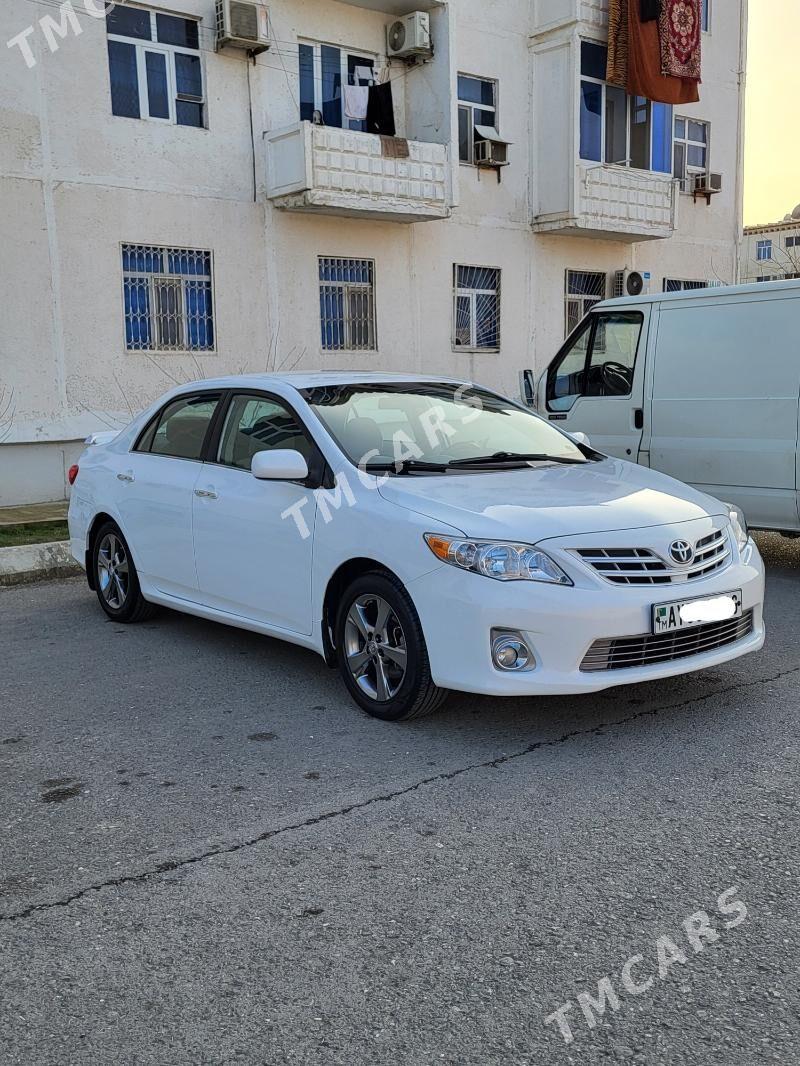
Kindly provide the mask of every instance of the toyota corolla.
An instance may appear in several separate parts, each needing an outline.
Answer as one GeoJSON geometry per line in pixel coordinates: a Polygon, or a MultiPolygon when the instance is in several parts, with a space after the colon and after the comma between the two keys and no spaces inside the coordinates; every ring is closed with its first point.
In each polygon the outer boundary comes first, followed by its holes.
{"type": "Polygon", "coordinates": [[[340,674],[353,699],[369,714],[391,722],[434,711],[450,689],[501,696],[583,693],[706,669],[762,647],[764,566],[740,511],[658,473],[600,454],[580,435],[570,436],[513,401],[471,384],[412,375],[330,374],[236,376],[179,386],[118,433],[96,434],[69,476],[73,484],[69,513],[71,547],[107,615],[118,622],[141,622],[160,605],[292,642],[317,651],[340,674]]]}

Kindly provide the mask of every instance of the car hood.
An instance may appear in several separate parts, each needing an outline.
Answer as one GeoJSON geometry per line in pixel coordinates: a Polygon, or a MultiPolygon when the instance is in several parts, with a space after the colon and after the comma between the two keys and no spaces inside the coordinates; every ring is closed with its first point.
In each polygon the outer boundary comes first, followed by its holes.
{"type": "Polygon", "coordinates": [[[432,519],[431,532],[436,532],[435,522],[440,521],[472,538],[514,540],[531,543],[550,538],[679,523],[727,513],[719,501],[665,475],[619,460],[607,458],[599,462],[577,465],[544,464],[523,469],[437,476],[408,475],[388,477],[378,489],[386,500],[432,519]]]}

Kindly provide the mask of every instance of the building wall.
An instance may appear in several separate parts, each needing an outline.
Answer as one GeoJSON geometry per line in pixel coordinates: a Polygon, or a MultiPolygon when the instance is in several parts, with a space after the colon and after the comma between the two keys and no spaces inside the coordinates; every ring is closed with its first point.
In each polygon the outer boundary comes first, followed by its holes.
{"type": "MultiPolygon", "coordinates": [[[[298,119],[297,40],[307,38],[381,56],[385,51],[386,11],[329,0],[275,0],[269,5],[273,46],[251,65],[243,53],[214,54],[213,0],[152,0],[150,7],[202,17],[201,40],[208,128],[203,130],[112,116],[105,25],[73,0],[82,33],[65,37],[51,54],[39,29],[28,38],[38,62],[29,70],[16,48],[7,53],[0,78],[0,425],[0,505],[64,496],[65,472],[88,432],[123,425],[134,412],[174,383],[226,372],[325,368],[396,369],[462,376],[516,394],[520,369],[545,367],[563,339],[565,270],[650,270],[657,291],[666,277],[735,281],[740,216],[740,25],[735,11],[717,11],[705,45],[703,101],[684,111],[712,121],[712,169],[724,173],[724,190],[709,207],[681,194],[674,238],[637,243],[533,232],[530,221],[538,193],[537,138],[548,137],[547,122],[568,123],[574,99],[554,100],[545,117],[534,108],[533,5],[527,0],[462,0],[433,10],[436,59],[414,70],[391,66],[399,134],[448,145],[453,167],[451,218],[412,224],[278,210],[267,198],[263,132],[290,125],[298,119]],[[129,352],[125,349],[120,245],[125,242],[212,250],[217,351],[190,355],[129,352]],[[375,259],[378,351],[326,352],[321,349],[317,265],[319,254],[375,259]],[[499,183],[494,174],[457,163],[457,72],[498,79],[500,131],[513,144],[499,183]],[[499,267],[502,273],[501,351],[487,354],[453,350],[453,263],[499,267]],[[2,423],[3,395],[12,398],[13,423],[2,423]]],[[[26,0],[5,0],[0,11],[0,37],[11,38],[50,9],[26,0]]],[[[574,5],[562,0],[566,18],[574,5]]]]}
{"type": "Polygon", "coordinates": [[[779,280],[789,277],[800,277],[800,204],[782,222],[745,228],[739,265],[740,279],[743,283],[760,281],[779,280]],[[759,242],[771,242],[769,258],[759,259],[759,242]]]}

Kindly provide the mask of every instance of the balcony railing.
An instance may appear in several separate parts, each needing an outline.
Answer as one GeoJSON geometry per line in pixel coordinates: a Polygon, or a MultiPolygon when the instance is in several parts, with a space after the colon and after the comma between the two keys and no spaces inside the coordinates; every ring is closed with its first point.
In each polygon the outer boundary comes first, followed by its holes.
{"type": "Polygon", "coordinates": [[[536,36],[573,23],[579,22],[600,31],[607,31],[608,23],[608,0],[534,0],[534,27],[533,32],[536,36]]]}
{"type": "Polygon", "coordinates": [[[277,207],[287,210],[377,218],[401,222],[414,222],[447,218],[451,212],[450,171],[447,148],[442,144],[408,141],[408,158],[399,158],[376,135],[302,122],[267,134],[267,196],[277,207]]]}
{"type": "Polygon", "coordinates": [[[678,184],[669,176],[615,165],[580,163],[576,168],[573,212],[556,215],[540,215],[533,219],[534,229],[540,232],[561,232],[567,235],[592,236],[631,242],[670,237],[674,234],[678,184]]]}

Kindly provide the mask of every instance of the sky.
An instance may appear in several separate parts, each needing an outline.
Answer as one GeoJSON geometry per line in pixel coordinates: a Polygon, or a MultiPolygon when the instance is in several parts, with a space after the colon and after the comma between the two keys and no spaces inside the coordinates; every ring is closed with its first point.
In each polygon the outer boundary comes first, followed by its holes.
{"type": "MultiPolygon", "coordinates": [[[[800,202],[800,138],[797,134],[796,115],[798,96],[796,90],[800,40],[799,1],[795,0],[750,0],[747,78],[745,162],[745,192],[744,220],[747,225],[779,221],[800,202]]],[[[726,5],[733,0],[722,0],[726,5]]]]}

